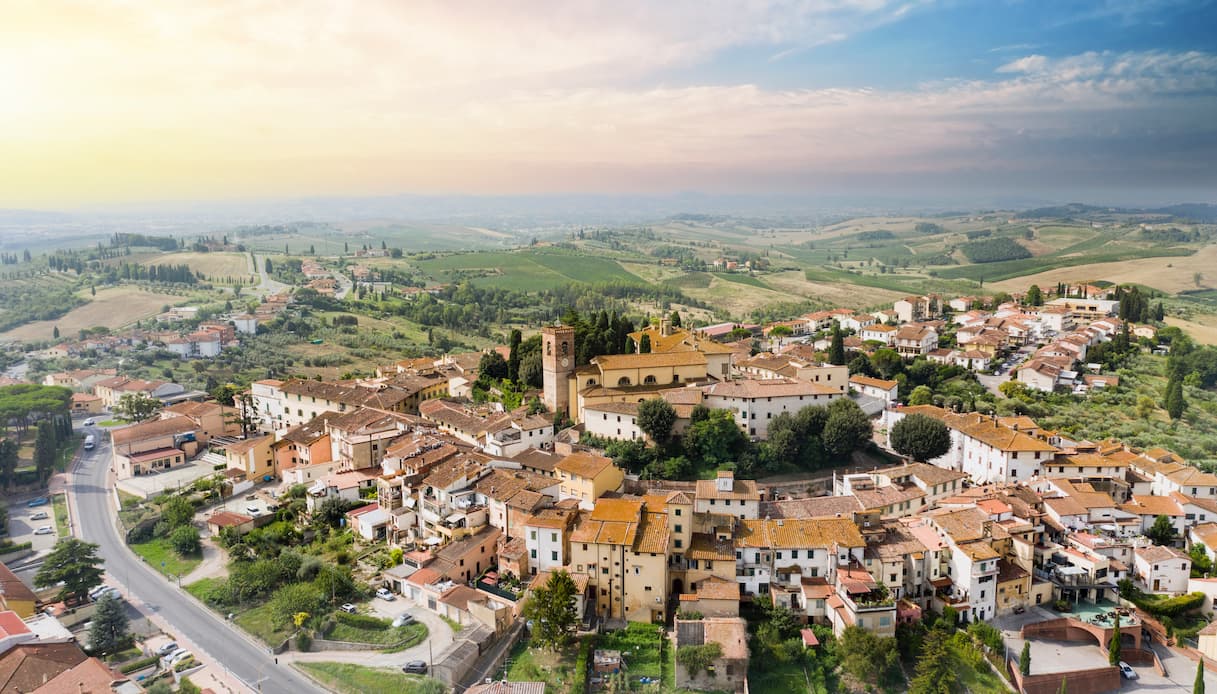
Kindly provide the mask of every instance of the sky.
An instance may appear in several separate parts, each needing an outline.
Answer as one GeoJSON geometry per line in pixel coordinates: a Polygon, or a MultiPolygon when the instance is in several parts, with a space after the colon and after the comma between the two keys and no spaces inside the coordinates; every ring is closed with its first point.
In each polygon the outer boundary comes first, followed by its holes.
{"type": "Polygon", "coordinates": [[[134,201],[413,194],[669,194],[684,191],[743,194],[1019,194],[1110,203],[1170,200],[1217,201],[1217,2],[1162,0],[981,0],[665,0],[656,2],[415,0],[163,0],[7,0],[0,23],[0,207],[59,209],[134,201]]]}

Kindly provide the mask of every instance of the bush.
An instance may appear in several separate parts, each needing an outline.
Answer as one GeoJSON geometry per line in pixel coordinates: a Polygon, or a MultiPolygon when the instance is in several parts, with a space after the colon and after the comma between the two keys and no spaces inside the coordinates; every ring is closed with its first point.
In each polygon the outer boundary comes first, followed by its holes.
{"type": "Polygon", "coordinates": [[[574,671],[574,682],[571,690],[573,694],[585,694],[588,677],[588,664],[590,657],[592,638],[585,637],[580,642],[577,658],[574,671]]]}
{"type": "Polygon", "coordinates": [[[352,614],[340,611],[333,614],[333,617],[345,624],[356,628],[373,630],[389,628],[390,623],[386,620],[366,615],[356,614],[352,614]]]}
{"type": "Polygon", "coordinates": [[[8,541],[0,544],[0,555],[16,552],[32,548],[32,542],[16,543],[8,541]]]}
{"type": "Polygon", "coordinates": [[[301,631],[296,635],[295,644],[298,651],[305,652],[311,650],[312,640],[311,635],[306,631],[301,631]]]}
{"type": "Polygon", "coordinates": [[[992,652],[1001,652],[1004,646],[1004,642],[1001,633],[998,629],[987,623],[983,622],[974,622],[968,626],[967,631],[981,643],[990,648],[992,652]]]}
{"type": "Polygon", "coordinates": [[[121,674],[128,674],[145,668],[150,666],[155,665],[159,662],[159,656],[153,656],[130,662],[124,665],[120,669],[121,674]]]}
{"type": "Polygon", "coordinates": [[[1030,258],[1032,254],[1025,247],[1008,237],[994,238],[970,242],[961,246],[961,250],[968,259],[974,263],[987,263],[1030,258]]]}

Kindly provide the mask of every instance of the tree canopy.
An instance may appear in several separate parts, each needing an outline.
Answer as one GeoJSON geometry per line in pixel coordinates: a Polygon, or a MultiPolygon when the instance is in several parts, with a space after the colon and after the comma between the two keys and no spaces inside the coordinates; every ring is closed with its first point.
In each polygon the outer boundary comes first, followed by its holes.
{"type": "Polygon", "coordinates": [[[533,641],[556,650],[570,641],[577,621],[577,614],[575,604],[577,590],[574,581],[564,569],[552,572],[544,585],[534,589],[523,609],[523,614],[531,623],[533,641]]]}
{"type": "Polygon", "coordinates": [[[951,440],[949,431],[945,424],[939,420],[922,414],[910,414],[900,419],[892,428],[890,435],[892,447],[896,452],[920,462],[925,462],[945,454],[951,448],[951,440]]]}
{"type": "Polygon", "coordinates": [[[103,560],[97,553],[100,546],[70,537],[59,540],[44,560],[34,579],[35,585],[40,588],[55,586],[62,582],[64,584],[57,596],[60,601],[71,597],[83,599],[91,589],[101,584],[104,573],[103,560]]]}
{"type": "Polygon", "coordinates": [[[661,397],[644,400],[638,407],[638,427],[657,444],[662,445],[666,444],[670,437],[677,418],[677,414],[673,406],[661,397]]]}

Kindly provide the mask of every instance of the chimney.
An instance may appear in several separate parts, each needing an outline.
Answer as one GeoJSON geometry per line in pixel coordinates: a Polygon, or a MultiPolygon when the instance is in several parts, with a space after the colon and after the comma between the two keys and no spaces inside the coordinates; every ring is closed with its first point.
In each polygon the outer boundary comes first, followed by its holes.
{"type": "Polygon", "coordinates": [[[665,317],[660,319],[660,335],[665,338],[671,334],[671,323],[669,318],[665,317]]]}

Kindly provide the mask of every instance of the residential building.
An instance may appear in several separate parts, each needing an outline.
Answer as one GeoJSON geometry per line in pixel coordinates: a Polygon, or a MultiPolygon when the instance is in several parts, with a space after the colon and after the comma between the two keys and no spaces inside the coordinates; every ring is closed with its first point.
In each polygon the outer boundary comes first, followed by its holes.
{"type": "Polygon", "coordinates": [[[583,451],[576,451],[562,459],[555,467],[560,482],[560,499],[576,499],[581,507],[588,510],[592,509],[596,500],[608,492],[617,490],[624,479],[624,471],[614,466],[610,458],[583,451]]]}

